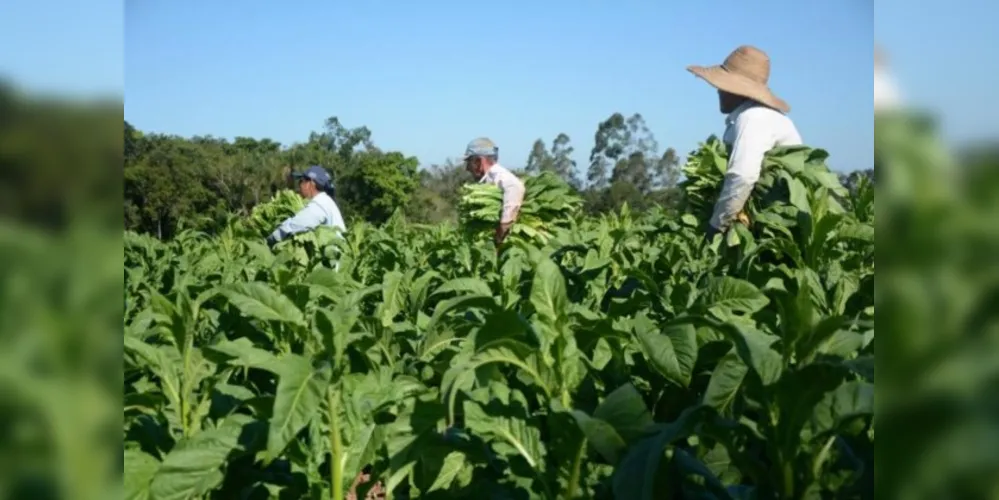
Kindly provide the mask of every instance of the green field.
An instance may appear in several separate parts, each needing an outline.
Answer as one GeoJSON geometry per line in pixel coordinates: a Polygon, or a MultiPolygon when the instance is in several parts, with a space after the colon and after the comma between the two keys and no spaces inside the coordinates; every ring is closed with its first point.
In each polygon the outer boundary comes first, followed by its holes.
{"type": "Polygon", "coordinates": [[[354,223],[343,236],[321,230],[269,248],[257,233],[280,221],[281,210],[265,210],[214,235],[183,231],[167,242],[128,231],[125,236],[125,485],[130,498],[343,498],[362,469],[382,484],[389,498],[803,499],[873,497],[874,191],[870,182],[848,192],[824,166],[824,151],[801,148],[772,153],[749,211],[751,223],[709,243],[703,237],[704,214],[719,186],[726,161],[718,143],[708,143],[687,163],[682,209],[633,213],[626,207],[601,216],[576,215],[544,222],[545,238],[515,237],[498,254],[487,231],[469,232],[466,227],[409,223],[399,212],[383,224],[354,223]]]}

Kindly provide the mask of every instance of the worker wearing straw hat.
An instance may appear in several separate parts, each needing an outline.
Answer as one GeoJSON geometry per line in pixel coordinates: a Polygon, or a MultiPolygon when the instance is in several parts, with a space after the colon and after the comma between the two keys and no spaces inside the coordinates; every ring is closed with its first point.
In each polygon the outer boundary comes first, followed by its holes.
{"type": "Polygon", "coordinates": [[[729,54],[722,64],[708,67],[690,65],[687,70],[717,89],[721,113],[726,114],[726,129],[722,140],[730,147],[728,166],[720,196],[716,203],[710,222],[708,237],[712,238],[717,233],[726,231],[734,220],[749,224],[743,209],[760,175],[765,154],[775,146],[800,145],[802,140],[794,124],[787,115],[791,107],[768,88],[770,61],[766,53],[756,47],[742,45],[729,54]]]}

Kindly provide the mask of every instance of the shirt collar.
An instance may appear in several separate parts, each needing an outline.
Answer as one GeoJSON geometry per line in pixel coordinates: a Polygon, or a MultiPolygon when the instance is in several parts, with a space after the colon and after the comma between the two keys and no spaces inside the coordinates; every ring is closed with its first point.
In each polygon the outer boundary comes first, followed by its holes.
{"type": "Polygon", "coordinates": [[[504,168],[497,162],[492,165],[485,171],[480,179],[480,182],[484,182],[487,180],[488,176],[494,169],[498,170],[504,168]]]}
{"type": "Polygon", "coordinates": [[[758,104],[754,101],[747,99],[730,113],[726,116],[725,121],[726,125],[730,125],[734,124],[739,115],[743,112],[757,105],[758,104]]]}

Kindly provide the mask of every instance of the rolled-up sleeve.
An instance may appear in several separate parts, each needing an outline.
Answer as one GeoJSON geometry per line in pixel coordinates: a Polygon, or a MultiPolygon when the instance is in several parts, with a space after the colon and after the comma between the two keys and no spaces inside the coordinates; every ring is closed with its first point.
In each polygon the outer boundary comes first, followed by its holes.
{"type": "Polygon", "coordinates": [[[270,239],[276,241],[280,241],[285,237],[290,235],[307,231],[317,227],[325,221],[326,215],[320,206],[314,202],[310,202],[309,204],[293,216],[287,219],[271,234],[270,239]]]}
{"type": "Polygon", "coordinates": [[[764,117],[758,116],[751,109],[739,115],[733,124],[734,130],[731,152],[729,158],[728,167],[720,195],[715,205],[713,215],[710,222],[715,229],[725,230],[743,208],[760,176],[765,155],[774,145],[773,136],[764,117]]]}
{"type": "Polygon", "coordinates": [[[511,173],[502,176],[499,180],[500,186],[503,192],[503,203],[501,215],[501,223],[512,223],[516,218],[523,203],[525,192],[525,187],[523,182],[513,174],[511,173]]]}

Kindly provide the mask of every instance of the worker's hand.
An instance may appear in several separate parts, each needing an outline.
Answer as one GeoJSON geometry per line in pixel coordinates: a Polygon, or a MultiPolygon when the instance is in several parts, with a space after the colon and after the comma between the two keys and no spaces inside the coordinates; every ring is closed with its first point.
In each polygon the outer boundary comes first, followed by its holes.
{"type": "Polygon", "coordinates": [[[495,232],[494,239],[495,244],[498,248],[508,235],[511,229],[512,223],[500,223],[497,227],[495,232]]]}
{"type": "Polygon", "coordinates": [[[736,218],[737,221],[747,227],[751,226],[750,225],[750,220],[747,213],[744,211],[740,211],[736,218]]]}

